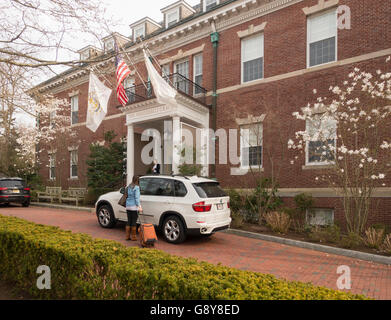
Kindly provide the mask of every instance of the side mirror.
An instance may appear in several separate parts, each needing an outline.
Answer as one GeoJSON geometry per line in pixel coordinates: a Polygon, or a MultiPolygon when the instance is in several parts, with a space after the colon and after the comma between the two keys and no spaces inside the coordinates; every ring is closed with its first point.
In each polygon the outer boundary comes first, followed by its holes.
{"type": "Polygon", "coordinates": [[[123,186],[120,190],[121,195],[122,194],[125,194],[125,189],[123,186]]]}

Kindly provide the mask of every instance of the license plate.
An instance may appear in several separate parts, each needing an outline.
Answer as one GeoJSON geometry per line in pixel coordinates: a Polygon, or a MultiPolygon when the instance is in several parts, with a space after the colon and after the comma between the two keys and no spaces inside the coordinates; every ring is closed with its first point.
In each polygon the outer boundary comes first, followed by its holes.
{"type": "Polygon", "coordinates": [[[217,210],[223,210],[224,206],[223,208],[223,204],[217,204],[217,210]]]}
{"type": "Polygon", "coordinates": [[[18,190],[13,190],[13,193],[17,193],[17,194],[21,192],[18,190]]]}

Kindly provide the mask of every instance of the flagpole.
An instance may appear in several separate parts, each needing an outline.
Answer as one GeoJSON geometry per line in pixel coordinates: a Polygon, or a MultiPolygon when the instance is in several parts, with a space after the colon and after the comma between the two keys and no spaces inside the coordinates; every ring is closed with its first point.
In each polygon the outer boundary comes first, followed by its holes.
{"type": "Polygon", "coordinates": [[[89,72],[94,72],[94,70],[96,71],[98,75],[103,77],[105,81],[107,81],[112,88],[116,88],[115,87],[111,81],[102,73],[94,66],[90,65],[92,66],[90,66],[87,68],[91,71],[89,72]]]}
{"type": "Polygon", "coordinates": [[[121,51],[122,49],[122,53],[124,53],[129,61],[130,61],[131,64],[135,70],[135,71],[142,82],[146,90],[150,90],[149,89],[146,85],[143,79],[137,69],[131,58],[128,56],[127,52],[123,49],[122,45],[119,45],[119,47],[117,42],[117,46],[121,51]]]}
{"type": "Polygon", "coordinates": [[[158,61],[157,60],[152,54],[148,47],[149,46],[144,45],[143,47],[144,47],[155,62],[159,67],[160,69],[164,74],[167,78],[167,79],[174,88],[175,88],[174,84],[171,80],[171,79],[168,78],[168,74],[167,76],[164,71],[161,67],[158,61]]]}

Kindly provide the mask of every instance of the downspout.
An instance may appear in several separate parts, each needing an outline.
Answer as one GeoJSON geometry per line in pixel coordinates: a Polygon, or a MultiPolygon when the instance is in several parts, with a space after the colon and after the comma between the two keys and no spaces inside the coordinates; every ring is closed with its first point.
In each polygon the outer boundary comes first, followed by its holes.
{"type": "MultiPolygon", "coordinates": [[[[213,45],[213,82],[212,105],[212,128],[215,134],[217,130],[217,100],[218,96],[217,91],[217,76],[218,50],[219,38],[219,34],[216,29],[215,23],[213,20],[211,23],[212,30],[211,37],[211,41],[213,45]]],[[[211,177],[216,178],[216,159],[211,166],[211,177]]],[[[217,137],[215,137],[213,141],[215,145],[214,151],[215,153],[215,160],[216,158],[216,151],[217,137]]]]}

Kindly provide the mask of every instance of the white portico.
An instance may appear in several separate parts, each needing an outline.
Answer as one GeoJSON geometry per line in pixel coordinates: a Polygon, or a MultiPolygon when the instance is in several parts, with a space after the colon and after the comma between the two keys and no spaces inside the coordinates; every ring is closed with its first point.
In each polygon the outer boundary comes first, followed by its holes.
{"type": "MultiPolygon", "coordinates": [[[[128,129],[127,138],[127,182],[130,183],[132,178],[135,174],[144,174],[147,172],[135,172],[135,167],[138,161],[142,161],[145,166],[152,166],[153,159],[157,159],[158,163],[161,164],[161,174],[179,174],[178,167],[182,161],[181,152],[185,146],[193,145],[198,155],[198,164],[202,165],[202,175],[208,176],[208,158],[209,150],[208,146],[209,136],[209,108],[203,103],[194,98],[182,93],[178,92],[175,99],[177,104],[167,105],[163,105],[158,103],[156,98],[151,98],[130,104],[120,109],[126,114],[126,124],[128,129]],[[141,143],[134,139],[141,139],[145,141],[141,153],[139,147],[136,152],[134,146],[141,143]],[[135,132],[144,132],[144,138],[139,134],[135,132]],[[147,140],[148,145],[145,144],[147,140]]],[[[138,100],[133,97],[130,101],[138,100]]]]}

